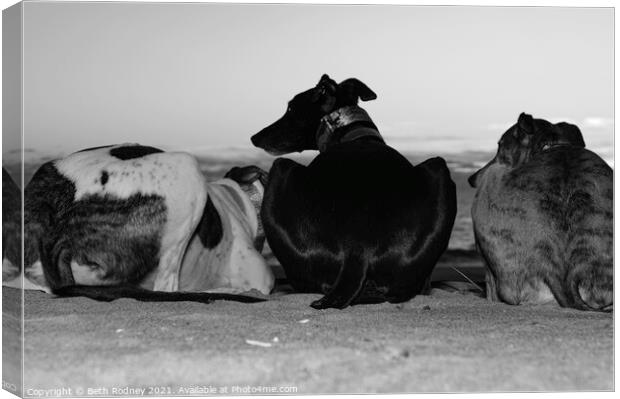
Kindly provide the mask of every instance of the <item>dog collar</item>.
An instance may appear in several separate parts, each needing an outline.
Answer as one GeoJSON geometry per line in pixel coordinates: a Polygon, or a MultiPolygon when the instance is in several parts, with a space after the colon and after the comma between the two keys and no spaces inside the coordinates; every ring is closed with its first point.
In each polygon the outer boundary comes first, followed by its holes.
{"type": "Polygon", "coordinates": [[[366,111],[357,106],[347,106],[338,109],[324,116],[321,120],[317,131],[316,138],[317,146],[320,152],[324,151],[331,145],[338,143],[353,141],[363,137],[375,137],[379,139],[383,142],[383,139],[366,111]],[[363,122],[367,125],[347,132],[338,137],[335,133],[337,130],[357,122],[363,122]]]}
{"type": "Polygon", "coordinates": [[[560,143],[551,144],[547,144],[543,145],[542,150],[543,151],[547,151],[560,147],[571,147],[575,146],[571,143],[569,142],[558,142],[560,143]]]}

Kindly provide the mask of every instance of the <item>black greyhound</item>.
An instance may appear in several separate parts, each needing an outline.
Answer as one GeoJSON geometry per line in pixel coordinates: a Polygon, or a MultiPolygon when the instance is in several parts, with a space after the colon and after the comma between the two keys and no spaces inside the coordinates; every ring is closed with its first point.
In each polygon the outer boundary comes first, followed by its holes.
{"type": "Polygon", "coordinates": [[[284,116],[252,137],[253,144],[275,155],[319,149],[320,154],[306,167],[286,158],[277,158],[270,171],[261,213],[267,240],[294,288],[299,291],[325,293],[324,297],[310,304],[315,308],[342,308],[356,303],[399,302],[408,300],[421,292],[440,256],[446,250],[456,213],[456,191],[445,161],[441,158],[432,158],[414,167],[407,159],[386,144],[368,114],[357,105],[359,99],[366,101],[375,99],[377,95],[358,79],[348,79],[338,84],[324,74],[317,86],[294,96],[284,116]]]}

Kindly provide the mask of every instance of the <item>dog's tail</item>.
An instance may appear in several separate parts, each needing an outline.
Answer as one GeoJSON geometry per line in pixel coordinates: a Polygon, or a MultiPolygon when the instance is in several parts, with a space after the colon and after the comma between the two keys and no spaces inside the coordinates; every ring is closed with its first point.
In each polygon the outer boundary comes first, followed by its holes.
{"type": "Polygon", "coordinates": [[[71,285],[53,289],[52,293],[60,297],[87,297],[94,300],[108,302],[123,298],[129,298],[145,302],[174,302],[187,301],[205,303],[210,303],[216,300],[226,300],[247,303],[254,303],[267,301],[266,299],[245,295],[222,293],[192,292],[173,292],[153,291],[129,285],[99,286],[71,285]]]}
{"type": "Polygon", "coordinates": [[[575,267],[565,276],[556,275],[548,276],[545,282],[552,292],[556,300],[560,306],[570,308],[587,311],[593,311],[608,312],[613,311],[613,272],[611,267],[603,268],[595,268],[587,264],[582,264],[575,267]]]}

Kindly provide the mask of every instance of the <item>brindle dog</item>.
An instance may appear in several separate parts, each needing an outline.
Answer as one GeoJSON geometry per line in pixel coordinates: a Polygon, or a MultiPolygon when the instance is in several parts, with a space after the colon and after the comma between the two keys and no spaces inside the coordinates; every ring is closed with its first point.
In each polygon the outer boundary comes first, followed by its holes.
{"type": "Polygon", "coordinates": [[[612,170],[600,157],[585,148],[585,143],[578,127],[564,122],[556,124],[521,113],[517,123],[506,131],[501,138],[496,156],[485,166],[469,178],[470,184],[477,189],[472,208],[472,214],[476,244],[487,265],[487,296],[492,300],[515,304],[557,302],[560,306],[586,310],[610,310],[613,306],[613,193],[612,170]]]}

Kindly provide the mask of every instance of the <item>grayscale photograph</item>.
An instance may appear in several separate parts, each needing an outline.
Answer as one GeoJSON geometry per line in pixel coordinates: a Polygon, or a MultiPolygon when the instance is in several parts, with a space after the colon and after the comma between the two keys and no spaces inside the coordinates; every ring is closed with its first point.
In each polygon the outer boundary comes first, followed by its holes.
{"type": "Polygon", "coordinates": [[[2,10],[2,389],[20,397],[218,396],[404,393],[569,392],[614,391],[614,211],[614,9],[610,7],[463,6],[22,1],[2,10]]]}

